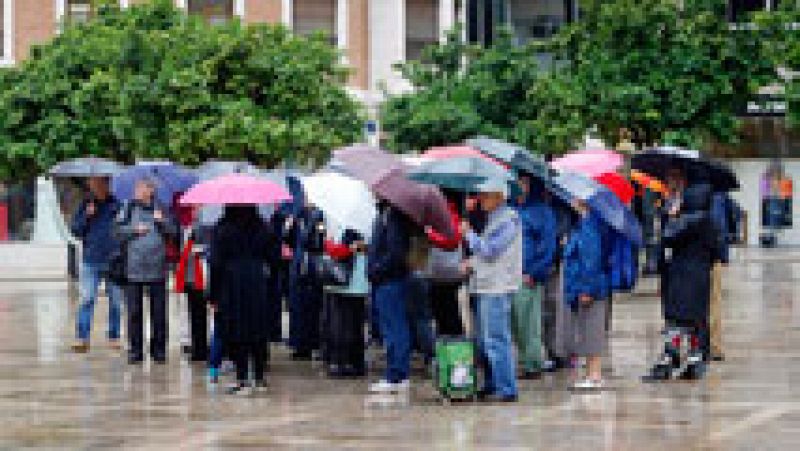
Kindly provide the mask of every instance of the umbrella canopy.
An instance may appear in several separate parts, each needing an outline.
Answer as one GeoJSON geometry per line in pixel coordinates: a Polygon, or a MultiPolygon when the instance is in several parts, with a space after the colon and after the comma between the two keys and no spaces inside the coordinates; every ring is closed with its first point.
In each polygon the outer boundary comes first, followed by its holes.
{"type": "Polygon", "coordinates": [[[484,157],[455,157],[430,162],[411,172],[409,178],[423,183],[427,183],[450,189],[461,191],[474,191],[476,186],[490,179],[496,179],[506,183],[513,181],[513,177],[508,171],[492,160],[484,157]]]}
{"type": "Polygon", "coordinates": [[[302,183],[309,201],[323,211],[329,229],[333,232],[335,236],[340,236],[345,229],[352,229],[357,231],[368,240],[371,238],[372,226],[377,214],[375,203],[375,199],[367,186],[362,182],[353,178],[334,172],[321,172],[302,179],[302,183]]]}
{"type": "Polygon", "coordinates": [[[666,180],[669,170],[675,168],[683,170],[690,184],[707,183],[712,185],[716,191],[731,191],[739,189],[739,182],[733,171],[727,166],[719,162],[703,158],[698,151],[672,147],[660,147],[639,153],[633,156],[631,164],[632,168],[656,177],[662,180],[666,180]]]}
{"type": "Polygon", "coordinates": [[[617,171],[624,163],[623,156],[610,150],[593,149],[591,150],[582,150],[573,152],[552,161],[551,166],[557,170],[575,172],[592,177],[617,171]]]}
{"type": "Polygon", "coordinates": [[[589,207],[593,211],[612,228],[638,246],[642,244],[642,232],[640,224],[629,208],[625,206],[615,194],[597,182],[587,177],[576,173],[564,172],[556,175],[552,180],[552,184],[556,188],[555,192],[572,199],[579,199],[585,201],[589,207]]]}
{"type": "Polygon", "coordinates": [[[408,167],[399,157],[381,149],[374,147],[356,145],[344,148],[334,151],[332,159],[329,164],[329,168],[341,172],[358,179],[370,185],[378,181],[386,174],[392,171],[397,171],[406,172],[408,167]]]}
{"type": "Polygon", "coordinates": [[[243,174],[232,174],[219,177],[197,184],[180,197],[180,203],[184,205],[250,205],[273,204],[291,200],[291,195],[286,189],[275,183],[265,179],[243,174]]]}
{"type": "Polygon", "coordinates": [[[407,215],[414,222],[421,227],[430,226],[437,231],[448,236],[454,235],[450,216],[446,199],[439,189],[431,185],[424,184],[408,179],[402,171],[393,169],[371,185],[371,189],[375,196],[387,202],[407,215]]]}
{"type": "Polygon", "coordinates": [[[95,157],[83,157],[64,161],[52,167],[49,171],[50,176],[63,177],[74,177],[78,178],[89,177],[111,177],[119,173],[123,168],[123,166],[111,160],[95,157]]]}
{"type": "Polygon", "coordinates": [[[455,158],[467,158],[471,157],[482,158],[498,164],[502,164],[499,161],[491,157],[472,147],[466,146],[446,146],[442,147],[433,147],[420,155],[420,157],[429,160],[441,160],[455,158]]]}
{"type": "Polygon", "coordinates": [[[132,200],[134,196],[134,189],[137,182],[146,178],[155,182],[156,186],[155,196],[157,201],[164,207],[171,207],[176,194],[183,193],[198,181],[197,177],[194,172],[180,165],[169,162],[141,162],[129,167],[112,178],[112,191],[116,198],[122,200],[132,200]]]}
{"type": "Polygon", "coordinates": [[[467,145],[472,147],[491,157],[510,165],[514,169],[526,172],[532,175],[545,179],[549,178],[549,173],[547,164],[541,156],[533,154],[523,147],[504,141],[481,136],[466,141],[467,145]]]}
{"type": "Polygon", "coordinates": [[[245,161],[211,160],[206,162],[196,169],[196,174],[201,181],[209,180],[221,176],[235,173],[256,175],[261,172],[257,167],[245,161]]]}
{"type": "Polygon", "coordinates": [[[652,191],[662,194],[667,194],[668,191],[666,185],[662,181],[643,172],[636,170],[631,170],[630,172],[631,180],[639,184],[643,187],[652,191]]]}
{"type": "Polygon", "coordinates": [[[614,172],[606,173],[593,177],[593,179],[612,191],[625,205],[629,205],[635,195],[635,190],[631,183],[622,176],[614,172]]]}

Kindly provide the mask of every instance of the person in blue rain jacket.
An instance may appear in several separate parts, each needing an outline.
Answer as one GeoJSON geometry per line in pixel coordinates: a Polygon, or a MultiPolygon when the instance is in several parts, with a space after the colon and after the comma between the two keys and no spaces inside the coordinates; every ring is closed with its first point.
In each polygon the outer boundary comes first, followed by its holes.
{"type": "Polygon", "coordinates": [[[605,327],[608,291],[607,268],[604,257],[603,242],[603,225],[583,201],[575,200],[572,205],[580,218],[572,231],[564,248],[563,262],[564,266],[564,301],[571,311],[569,338],[572,352],[577,356],[587,358],[587,376],[574,384],[576,389],[591,389],[603,387],[601,357],[605,350],[606,338],[605,327]]]}
{"type": "Polygon", "coordinates": [[[529,379],[538,378],[544,366],[544,359],[542,341],[542,306],[545,284],[553,270],[557,244],[557,227],[555,214],[551,206],[544,201],[545,186],[539,179],[524,174],[519,177],[520,194],[510,202],[519,215],[522,227],[523,249],[523,280],[522,285],[514,297],[512,308],[512,323],[514,336],[518,350],[519,365],[523,373],[523,378],[529,379]]]}

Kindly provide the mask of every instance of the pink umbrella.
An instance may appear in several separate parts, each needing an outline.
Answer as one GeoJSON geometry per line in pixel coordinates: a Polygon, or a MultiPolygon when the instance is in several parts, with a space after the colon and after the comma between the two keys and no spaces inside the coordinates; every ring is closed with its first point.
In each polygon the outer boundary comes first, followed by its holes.
{"type": "Polygon", "coordinates": [[[469,157],[482,158],[493,162],[507,169],[507,166],[483,153],[478,150],[468,146],[460,146],[454,146],[432,147],[425,152],[419,157],[431,160],[441,160],[445,159],[469,157]]]}
{"type": "Polygon", "coordinates": [[[185,205],[249,205],[274,204],[292,200],[291,194],[280,185],[268,180],[243,174],[231,174],[215,178],[195,185],[186,192],[180,199],[180,204],[185,205]]]}
{"type": "Polygon", "coordinates": [[[561,171],[576,172],[590,177],[594,177],[603,174],[617,171],[624,163],[623,156],[611,150],[593,149],[591,150],[582,150],[573,152],[552,161],[551,166],[556,169],[561,171]]]}

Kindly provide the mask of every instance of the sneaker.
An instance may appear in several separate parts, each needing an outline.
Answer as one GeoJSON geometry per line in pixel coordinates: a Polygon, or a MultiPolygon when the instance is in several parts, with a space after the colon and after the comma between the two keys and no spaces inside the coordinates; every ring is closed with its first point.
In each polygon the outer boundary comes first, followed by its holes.
{"type": "Polygon", "coordinates": [[[572,388],[576,390],[597,390],[603,388],[604,384],[603,380],[595,380],[588,378],[575,382],[572,388]]]}
{"type": "Polygon", "coordinates": [[[122,343],[121,343],[119,339],[109,339],[108,344],[109,348],[115,351],[119,351],[123,349],[122,343]]]}
{"type": "Polygon", "coordinates": [[[407,379],[400,382],[393,383],[386,380],[381,380],[377,382],[370,385],[369,389],[370,393],[384,394],[389,393],[399,393],[404,392],[409,390],[410,386],[410,381],[407,379]]]}
{"type": "Polygon", "coordinates": [[[73,352],[78,353],[86,353],[88,352],[90,347],[88,341],[83,341],[79,340],[72,344],[71,348],[73,352]]]}
{"type": "Polygon", "coordinates": [[[266,393],[268,388],[268,386],[266,380],[258,380],[254,382],[253,387],[253,391],[256,393],[266,393]]]}
{"type": "Polygon", "coordinates": [[[250,396],[254,390],[248,384],[244,383],[237,383],[230,386],[226,389],[226,393],[231,395],[242,396],[250,396]]]}

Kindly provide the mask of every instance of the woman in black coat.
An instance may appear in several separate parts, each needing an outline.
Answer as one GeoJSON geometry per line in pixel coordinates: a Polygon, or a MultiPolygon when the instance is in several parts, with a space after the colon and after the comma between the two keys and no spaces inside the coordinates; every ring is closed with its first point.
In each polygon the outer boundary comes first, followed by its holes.
{"type": "Polygon", "coordinates": [[[667,325],[696,328],[703,333],[707,323],[710,292],[710,276],[712,265],[718,251],[718,234],[713,224],[709,211],[711,203],[712,190],[709,185],[692,185],[685,190],[677,214],[669,215],[663,230],[662,241],[665,259],[663,286],[663,312],[667,325]]]}
{"type": "Polygon", "coordinates": [[[255,389],[266,388],[264,377],[264,366],[266,355],[266,347],[270,337],[271,317],[269,297],[274,294],[270,292],[269,275],[270,267],[278,260],[279,248],[267,225],[260,217],[254,206],[227,206],[222,220],[217,226],[213,237],[210,267],[212,300],[216,302],[218,319],[216,323],[220,330],[222,341],[235,361],[237,373],[237,384],[230,389],[231,393],[249,393],[250,387],[248,383],[249,365],[251,359],[254,369],[255,389]]]}

